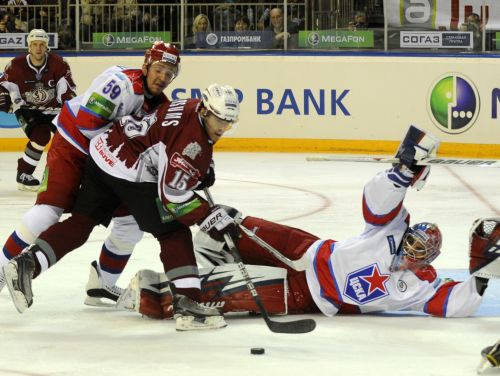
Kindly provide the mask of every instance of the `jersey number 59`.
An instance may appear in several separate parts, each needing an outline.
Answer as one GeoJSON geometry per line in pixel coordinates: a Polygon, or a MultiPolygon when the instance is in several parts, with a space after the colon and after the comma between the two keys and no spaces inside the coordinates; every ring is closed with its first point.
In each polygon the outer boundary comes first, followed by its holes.
{"type": "Polygon", "coordinates": [[[120,95],[121,91],[121,89],[119,85],[117,85],[115,80],[110,80],[107,85],[104,87],[102,92],[105,94],[107,94],[109,93],[110,98],[113,99],[114,99],[120,95]]]}

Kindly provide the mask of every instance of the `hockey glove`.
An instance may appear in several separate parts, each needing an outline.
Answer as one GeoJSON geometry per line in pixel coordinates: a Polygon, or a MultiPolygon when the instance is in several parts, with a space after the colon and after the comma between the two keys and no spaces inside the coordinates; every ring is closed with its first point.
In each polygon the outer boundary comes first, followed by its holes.
{"type": "Polygon", "coordinates": [[[0,111],[4,112],[8,112],[11,106],[11,100],[10,96],[8,92],[2,92],[4,91],[0,92],[0,111]]]}
{"type": "Polygon", "coordinates": [[[211,210],[201,223],[199,223],[200,230],[205,232],[213,239],[220,242],[224,242],[224,234],[227,233],[234,239],[237,239],[238,235],[238,231],[235,222],[232,217],[228,214],[226,210],[216,204],[211,210]]]}
{"type": "Polygon", "coordinates": [[[439,140],[433,136],[422,131],[412,125],[409,129],[398,149],[396,154],[396,158],[399,158],[399,166],[402,172],[409,177],[411,176],[411,185],[418,190],[422,189],[430,172],[430,166],[421,166],[417,165],[417,162],[425,158],[434,156],[439,146],[439,140]]]}
{"type": "Polygon", "coordinates": [[[195,189],[196,190],[203,190],[203,189],[211,187],[215,182],[215,173],[213,161],[212,162],[204,178],[201,182],[195,189]]]}

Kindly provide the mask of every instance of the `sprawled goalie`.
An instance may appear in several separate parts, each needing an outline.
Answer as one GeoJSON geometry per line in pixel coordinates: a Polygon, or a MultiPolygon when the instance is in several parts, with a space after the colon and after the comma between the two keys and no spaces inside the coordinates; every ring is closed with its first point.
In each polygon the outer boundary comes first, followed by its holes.
{"type": "MultiPolygon", "coordinates": [[[[287,266],[244,234],[240,234],[236,244],[268,312],[276,314],[321,312],[329,317],[338,313],[362,313],[388,311],[416,311],[442,317],[466,317],[474,314],[479,307],[489,279],[500,277],[499,243],[500,233],[500,218],[478,219],[472,226],[470,238],[470,277],[462,282],[439,279],[431,263],[439,255],[442,241],[441,232],[436,224],[425,222],[409,225],[409,214],[403,204],[407,189],[411,186],[421,189],[429,173],[429,166],[418,166],[418,161],[435,153],[439,143],[435,138],[411,126],[397,153],[400,163],[376,175],[365,185],[362,199],[363,213],[366,224],[364,232],[358,236],[345,240],[321,239],[303,231],[254,217],[238,218],[238,210],[226,210],[236,223],[249,229],[289,259],[305,261],[306,271],[297,271],[287,266]]],[[[223,243],[200,231],[194,239],[199,263],[207,267],[200,269],[202,300],[208,306],[221,308],[223,312],[244,311],[254,312],[258,311],[236,266],[223,243]]],[[[139,271],[119,300],[119,306],[137,311],[144,315],[160,318],[171,317],[172,295],[169,284],[164,275],[149,271],[139,271]]]]}

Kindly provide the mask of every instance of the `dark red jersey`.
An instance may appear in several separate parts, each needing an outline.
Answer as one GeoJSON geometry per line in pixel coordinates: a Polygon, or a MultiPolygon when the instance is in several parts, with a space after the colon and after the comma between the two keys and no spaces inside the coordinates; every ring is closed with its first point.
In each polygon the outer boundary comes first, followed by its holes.
{"type": "Polygon", "coordinates": [[[143,117],[125,116],[108,130],[91,140],[89,151],[93,159],[102,170],[115,177],[133,182],[153,182],[158,184],[158,195],[163,205],[171,216],[187,225],[191,225],[204,218],[208,211],[208,204],[192,191],[204,178],[209,168],[213,152],[213,142],[209,139],[198,111],[200,100],[196,99],[174,100],[169,104],[163,104],[155,111],[143,117]]]}
{"type": "Polygon", "coordinates": [[[48,53],[44,64],[40,67],[35,67],[31,62],[28,54],[24,54],[15,58],[8,63],[3,74],[0,78],[0,85],[3,90],[9,92],[12,104],[12,111],[18,110],[21,106],[39,110],[46,114],[54,114],[58,113],[63,103],[68,100],[76,96],[76,88],[72,78],[70,67],[65,60],[61,57],[52,53],[48,53]]]}

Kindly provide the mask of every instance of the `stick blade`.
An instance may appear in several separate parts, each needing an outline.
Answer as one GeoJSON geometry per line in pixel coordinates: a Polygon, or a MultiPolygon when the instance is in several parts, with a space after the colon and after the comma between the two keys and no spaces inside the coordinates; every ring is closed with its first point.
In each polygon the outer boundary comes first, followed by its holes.
{"type": "Polygon", "coordinates": [[[280,322],[276,321],[266,320],[269,328],[272,332],[278,333],[297,334],[308,333],[314,330],[316,326],[316,322],[311,319],[303,319],[301,320],[284,322],[280,322]]]}

